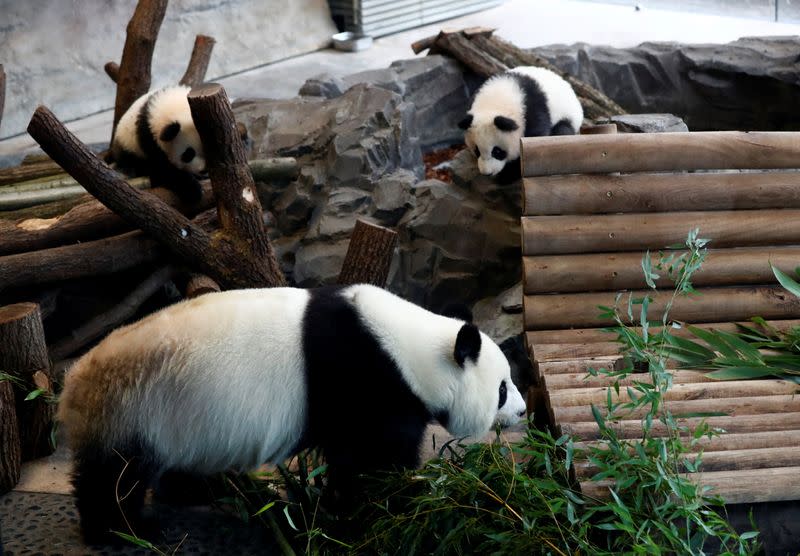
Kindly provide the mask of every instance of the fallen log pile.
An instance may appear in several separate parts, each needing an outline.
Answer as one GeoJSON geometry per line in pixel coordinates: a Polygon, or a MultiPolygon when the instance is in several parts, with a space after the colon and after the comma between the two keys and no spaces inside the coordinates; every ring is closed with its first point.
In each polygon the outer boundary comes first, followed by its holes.
{"type": "Polygon", "coordinates": [[[627,113],[623,108],[600,91],[571,75],[559,69],[543,58],[531,52],[519,48],[511,43],[493,35],[494,29],[478,27],[455,31],[442,31],[437,35],[423,39],[412,44],[412,49],[416,55],[427,49],[429,54],[441,54],[449,56],[457,60],[476,74],[482,77],[489,77],[518,66],[535,66],[550,69],[568,81],[575,91],[583,107],[585,118],[591,120],[603,119],[613,116],[627,113]]]}

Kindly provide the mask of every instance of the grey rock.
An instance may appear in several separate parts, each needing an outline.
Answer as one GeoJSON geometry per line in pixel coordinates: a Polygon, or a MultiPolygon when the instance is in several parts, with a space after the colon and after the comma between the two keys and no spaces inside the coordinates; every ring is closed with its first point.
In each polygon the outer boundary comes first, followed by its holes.
{"type": "Polygon", "coordinates": [[[296,252],[293,276],[295,284],[301,287],[313,287],[323,284],[331,284],[335,282],[341,270],[349,242],[348,238],[337,241],[314,242],[300,247],[296,252]]]}
{"type": "Polygon", "coordinates": [[[724,45],[714,44],[685,45],[676,43],[644,43],[636,47],[624,49],[580,43],[568,46],[558,45],[538,48],[534,51],[559,67],[603,91],[631,113],[670,113],[682,118],[691,130],[787,130],[800,129],[800,113],[795,109],[800,89],[800,36],[743,38],[724,45]]]}
{"type": "Polygon", "coordinates": [[[615,123],[620,132],[647,133],[676,132],[685,132],[689,131],[685,122],[681,119],[671,114],[629,114],[611,117],[607,120],[602,120],[597,123],[615,123]]]}
{"type": "Polygon", "coordinates": [[[361,84],[367,84],[400,94],[405,102],[413,103],[414,124],[423,148],[463,141],[463,133],[457,126],[469,107],[470,88],[459,64],[451,59],[440,56],[427,56],[393,62],[389,68],[360,72],[339,79],[328,74],[319,75],[307,81],[300,90],[301,95],[321,96],[329,99],[338,97],[351,87],[361,84]]]}
{"type": "Polygon", "coordinates": [[[376,183],[372,198],[376,210],[374,216],[380,220],[384,226],[394,226],[405,212],[414,205],[415,198],[411,191],[417,181],[416,175],[408,170],[399,170],[382,178],[376,183]]]}

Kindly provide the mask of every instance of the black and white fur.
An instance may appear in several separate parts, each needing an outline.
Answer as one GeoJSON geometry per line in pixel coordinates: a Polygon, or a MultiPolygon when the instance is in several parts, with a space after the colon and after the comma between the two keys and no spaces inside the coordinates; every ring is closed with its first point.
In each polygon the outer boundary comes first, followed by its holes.
{"type": "Polygon", "coordinates": [[[186,202],[197,202],[203,193],[198,177],[207,170],[202,143],[193,121],[187,97],[190,88],[186,86],[173,86],[150,92],[137,99],[123,115],[117,125],[111,148],[111,156],[118,169],[130,175],[149,175],[152,185],[170,188],[186,202]]]}
{"type": "Polygon", "coordinates": [[[520,138],[527,137],[576,134],[583,122],[583,111],[578,99],[569,83],[555,73],[542,67],[516,67],[516,68],[487,80],[476,93],[467,115],[458,125],[466,131],[465,142],[468,148],[477,158],[480,174],[496,176],[500,182],[508,182],[519,177],[520,138]]]}
{"type": "Polygon", "coordinates": [[[494,423],[513,424],[526,414],[524,400],[511,380],[509,365],[497,344],[470,323],[430,312],[372,285],[312,290],[285,288],[240,290],[209,294],[175,305],[118,330],[81,358],[67,374],[57,416],[65,427],[75,460],[73,483],[84,535],[88,543],[102,540],[110,529],[128,532],[120,510],[136,528],[146,487],[168,470],[207,474],[230,469],[248,470],[266,462],[280,462],[306,446],[321,446],[329,466],[329,484],[342,491],[352,487],[358,473],[417,465],[425,425],[435,417],[456,437],[484,435],[494,423]],[[117,496],[130,492],[118,506],[117,496]]]}

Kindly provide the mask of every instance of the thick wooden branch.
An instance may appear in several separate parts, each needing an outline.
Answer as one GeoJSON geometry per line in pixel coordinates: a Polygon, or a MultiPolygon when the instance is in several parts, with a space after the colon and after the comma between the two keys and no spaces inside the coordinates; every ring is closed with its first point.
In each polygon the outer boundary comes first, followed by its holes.
{"type": "Polygon", "coordinates": [[[157,292],[166,282],[172,278],[175,272],[174,268],[168,265],[157,269],[133,290],[117,305],[108,311],[95,317],[83,325],[75,329],[67,336],[52,346],[50,350],[50,356],[52,360],[57,361],[72,355],[94,340],[99,338],[134,316],[144,302],[157,292]]]}
{"type": "Polygon", "coordinates": [[[353,230],[348,248],[338,280],[339,284],[345,285],[349,284],[366,283],[384,287],[388,278],[391,263],[397,239],[397,232],[362,220],[358,220],[353,230]]]}
{"type": "Polygon", "coordinates": [[[203,143],[209,176],[217,199],[217,206],[223,233],[242,254],[260,268],[267,279],[263,286],[284,285],[285,281],[268,238],[255,183],[248,166],[245,150],[236,124],[230,103],[223,87],[212,83],[194,89],[187,95],[194,122],[203,143]]]}
{"type": "MultiPolygon", "coordinates": [[[[20,253],[64,245],[80,241],[92,240],[117,234],[130,230],[133,226],[94,198],[71,209],[61,216],[45,219],[28,219],[15,222],[0,220],[0,255],[20,253]]],[[[204,183],[201,201],[191,205],[186,205],[171,191],[161,188],[151,189],[149,193],[158,197],[184,214],[192,215],[213,206],[214,200],[209,183],[204,183]]]]}
{"type": "Polygon", "coordinates": [[[207,70],[215,42],[215,38],[205,35],[197,35],[187,68],[179,83],[185,85],[192,87],[198,86],[204,82],[207,70]]]}
{"type": "Polygon", "coordinates": [[[483,51],[471,42],[467,37],[460,33],[446,33],[442,32],[434,43],[449,53],[479,75],[486,77],[509,70],[508,66],[488,53],[483,51]]]}
{"type": "MultiPolygon", "coordinates": [[[[145,231],[175,254],[179,259],[209,275],[225,287],[263,287],[275,284],[275,279],[266,262],[249,256],[249,244],[235,241],[224,234],[209,234],[155,196],[134,189],[120,176],[94,155],[45,107],[39,107],[34,114],[28,127],[28,132],[52,158],[91,193],[107,206],[134,225],[145,231]]],[[[249,177],[249,171],[245,164],[245,172],[249,177]]]]}
{"type": "Polygon", "coordinates": [[[25,181],[49,177],[64,173],[62,168],[53,161],[49,160],[40,162],[26,163],[21,165],[0,169],[0,185],[5,186],[5,185],[14,184],[25,181]]]}
{"type": "Polygon", "coordinates": [[[168,0],[139,0],[133,15],[128,24],[126,39],[118,71],[116,100],[112,132],[112,137],[120,118],[136,99],[149,91],[151,80],[151,66],[153,53],[161,24],[164,18],[168,4],[168,0]]]}
{"type": "Polygon", "coordinates": [[[12,490],[19,481],[21,469],[21,450],[18,420],[16,412],[16,406],[14,389],[10,381],[0,379],[0,495],[12,490]]]}
{"type": "Polygon", "coordinates": [[[109,78],[116,84],[119,78],[119,65],[115,62],[111,61],[104,64],[104,69],[109,78]]]}
{"type": "Polygon", "coordinates": [[[4,110],[5,100],[6,80],[6,76],[3,65],[0,63],[0,124],[2,123],[2,119],[4,110]]]}
{"type": "Polygon", "coordinates": [[[46,386],[52,383],[50,372],[50,364],[45,342],[44,330],[38,305],[34,303],[20,303],[0,308],[0,344],[3,348],[0,352],[0,369],[21,379],[27,388],[16,390],[16,403],[19,425],[22,461],[38,458],[52,453],[53,448],[50,442],[50,435],[55,407],[48,399],[54,393],[50,390],[33,400],[25,401],[28,391],[38,386],[34,381],[34,374],[42,373],[46,379],[46,386]]]}
{"type": "Polygon", "coordinates": [[[159,259],[165,253],[158,243],[141,232],[136,231],[98,240],[79,243],[71,245],[11,255],[0,257],[0,291],[13,287],[30,286],[72,279],[113,274],[159,259]]]}

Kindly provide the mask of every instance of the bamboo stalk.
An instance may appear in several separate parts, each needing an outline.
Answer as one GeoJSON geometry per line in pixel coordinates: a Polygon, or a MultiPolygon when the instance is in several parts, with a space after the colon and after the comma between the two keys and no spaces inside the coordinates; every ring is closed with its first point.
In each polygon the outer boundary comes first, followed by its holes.
{"type": "MultiPolygon", "coordinates": [[[[645,256],[645,252],[622,252],[618,253],[596,253],[551,255],[523,257],[523,281],[525,294],[556,292],[562,293],[596,291],[616,291],[628,289],[646,289],[647,285],[642,271],[641,262],[645,256]]],[[[701,268],[692,275],[692,285],[697,286],[714,286],[774,283],[775,279],[770,264],[791,275],[800,262],[800,246],[783,246],[779,247],[752,247],[709,250],[701,268]]],[[[654,282],[659,287],[671,286],[672,281],[665,270],[660,271],[656,269],[660,257],[660,253],[651,253],[650,258],[653,270],[661,277],[654,282]]],[[[683,252],[670,252],[677,257],[683,252]]]]}
{"type": "Polygon", "coordinates": [[[523,215],[539,215],[661,212],[691,211],[701,207],[705,210],[733,210],[779,208],[800,208],[800,172],[792,171],[783,172],[769,171],[753,173],[718,173],[625,174],[619,175],[597,174],[581,174],[529,177],[523,179],[523,215]]]}
{"type": "Polygon", "coordinates": [[[789,245],[800,244],[800,228],[796,225],[800,218],[800,209],[766,209],[747,211],[731,211],[656,213],[645,214],[541,216],[522,218],[522,249],[525,256],[559,254],[656,250],[684,243],[688,231],[699,227],[701,237],[711,239],[713,248],[789,245]]]}
{"type": "MultiPolygon", "coordinates": [[[[670,319],[684,322],[733,321],[744,320],[756,315],[766,319],[794,319],[800,317],[800,300],[779,286],[740,286],[742,287],[700,288],[695,295],[676,297],[670,311],[670,319]]],[[[613,306],[617,295],[613,292],[579,293],[557,295],[528,295],[523,298],[525,327],[534,330],[579,327],[608,326],[615,322],[611,319],[598,317],[598,306],[613,306]]],[[[649,307],[650,314],[662,314],[671,296],[672,292],[632,291],[631,296],[636,299],[648,296],[653,300],[649,307]]],[[[621,305],[620,311],[625,319],[628,294],[624,294],[620,301],[621,305]]],[[[638,306],[634,306],[634,313],[638,313],[638,306]]],[[[634,315],[634,320],[638,320],[638,315],[634,315]]]]}
{"type": "Polygon", "coordinates": [[[724,169],[764,169],[797,168],[800,157],[800,136],[791,132],[700,132],[621,134],[522,138],[522,176],[534,176],[578,173],[643,172],[724,169]]]}

